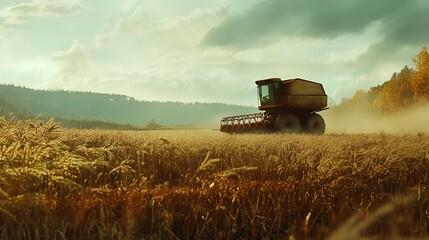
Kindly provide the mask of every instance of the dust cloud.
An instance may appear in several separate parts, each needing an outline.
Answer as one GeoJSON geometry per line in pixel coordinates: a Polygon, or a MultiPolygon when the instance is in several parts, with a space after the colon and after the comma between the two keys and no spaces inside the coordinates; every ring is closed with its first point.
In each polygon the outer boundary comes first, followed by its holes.
{"type": "Polygon", "coordinates": [[[352,109],[344,111],[340,111],[336,109],[330,109],[320,113],[326,121],[326,133],[335,133],[339,134],[352,133],[417,133],[421,132],[424,133],[429,133],[429,105],[427,105],[422,107],[406,110],[399,113],[386,115],[379,115],[366,111],[352,109]]]}

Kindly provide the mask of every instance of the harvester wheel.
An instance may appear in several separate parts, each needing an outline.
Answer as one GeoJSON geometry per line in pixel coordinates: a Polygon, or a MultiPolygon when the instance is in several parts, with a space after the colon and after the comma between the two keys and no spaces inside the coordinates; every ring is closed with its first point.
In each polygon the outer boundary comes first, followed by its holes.
{"type": "Polygon", "coordinates": [[[295,114],[285,114],[280,116],[277,120],[276,123],[276,129],[284,133],[298,133],[301,131],[301,127],[300,122],[297,116],[293,115],[295,114]]]}
{"type": "Polygon", "coordinates": [[[305,125],[305,130],[307,133],[314,134],[323,134],[325,131],[325,122],[323,118],[320,115],[316,114],[311,114],[307,119],[305,125]]]}

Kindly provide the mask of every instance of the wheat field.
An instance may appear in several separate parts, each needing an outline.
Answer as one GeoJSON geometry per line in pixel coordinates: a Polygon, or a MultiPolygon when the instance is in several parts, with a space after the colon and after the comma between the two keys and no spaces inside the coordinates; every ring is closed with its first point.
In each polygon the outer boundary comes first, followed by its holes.
{"type": "Polygon", "coordinates": [[[2,117],[0,123],[0,239],[373,239],[425,239],[429,233],[429,136],[423,133],[413,134],[326,134],[321,136],[305,135],[255,134],[230,135],[209,130],[165,131],[141,131],[81,130],[63,129],[55,121],[23,120],[2,117]]]}

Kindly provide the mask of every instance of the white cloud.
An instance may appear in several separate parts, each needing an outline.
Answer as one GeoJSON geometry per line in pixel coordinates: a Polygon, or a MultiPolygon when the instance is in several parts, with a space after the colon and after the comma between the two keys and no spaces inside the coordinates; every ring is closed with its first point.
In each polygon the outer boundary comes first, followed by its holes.
{"type": "Polygon", "coordinates": [[[113,27],[105,32],[98,34],[95,38],[96,44],[100,45],[106,42],[114,40],[120,41],[121,39],[140,39],[145,40],[140,44],[156,43],[156,45],[173,45],[176,47],[194,47],[200,42],[207,30],[221,22],[223,17],[222,14],[226,14],[227,10],[225,8],[213,9],[206,9],[196,8],[186,14],[182,14],[168,10],[163,11],[159,5],[153,4],[148,6],[144,5],[140,5],[136,7],[128,15],[118,19],[113,27]]]}
{"type": "Polygon", "coordinates": [[[231,53],[220,49],[202,49],[197,46],[207,30],[219,23],[228,12],[227,8],[217,7],[210,9],[195,8],[184,14],[172,10],[160,11],[161,7],[157,5],[152,6],[140,5],[127,15],[117,20],[115,25],[105,32],[98,35],[95,40],[94,56],[95,66],[101,73],[97,79],[98,83],[105,86],[118,85],[116,91],[127,92],[140,99],[179,101],[223,101],[228,93],[233,98],[237,98],[238,78],[230,76],[229,69],[225,66],[231,63],[231,53]],[[118,79],[124,82],[119,84],[118,79]],[[227,85],[232,87],[222,87],[227,85]]]}
{"type": "Polygon", "coordinates": [[[55,53],[52,58],[54,65],[53,81],[53,85],[56,87],[74,88],[74,86],[83,84],[81,83],[87,81],[92,75],[91,71],[90,56],[88,49],[84,46],[75,41],[71,47],[68,51],[60,52],[55,53]]]}
{"type": "Polygon", "coordinates": [[[64,1],[42,0],[34,0],[29,2],[23,3],[8,7],[0,11],[0,18],[3,18],[3,23],[10,25],[20,24],[24,23],[26,18],[31,17],[37,17],[60,16],[71,15],[77,13],[79,10],[79,1],[70,1],[62,0],[64,1]]]}
{"type": "MultiPolygon", "coordinates": [[[[337,100],[352,95],[359,82],[356,77],[355,62],[359,56],[367,52],[369,47],[380,40],[378,23],[371,24],[361,35],[348,34],[332,39],[316,39],[296,37],[280,37],[275,41],[266,41],[265,47],[247,48],[213,47],[205,48],[197,46],[207,31],[224,20],[223,16],[230,14],[226,8],[204,9],[197,8],[185,15],[160,12],[158,7],[150,8],[140,5],[124,17],[118,20],[110,30],[97,36],[96,41],[98,47],[96,55],[110,53],[115,59],[99,59],[108,70],[98,69],[109,76],[113,75],[120,79],[125,76],[127,80],[120,87],[126,92],[125,88],[141,89],[133,95],[139,99],[193,101],[216,101],[249,105],[254,105],[255,91],[254,80],[271,77],[291,78],[296,77],[305,78],[323,83],[329,95],[337,100]],[[163,92],[163,97],[155,93],[163,92]]],[[[100,82],[109,77],[100,77],[100,82]]],[[[108,84],[116,84],[107,79],[108,84]]]]}

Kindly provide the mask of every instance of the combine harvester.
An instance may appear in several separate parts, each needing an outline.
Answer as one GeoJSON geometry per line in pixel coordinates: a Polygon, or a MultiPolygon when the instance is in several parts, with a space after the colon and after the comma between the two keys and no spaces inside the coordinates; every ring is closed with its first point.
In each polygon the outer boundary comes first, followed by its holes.
{"type": "Polygon", "coordinates": [[[258,88],[259,110],[265,111],[260,113],[236,116],[224,117],[220,122],[220,131],[230,133],[239,133],[269,131],[274,131],[286,133],[298,133],[323,134],[325,130],[325,124],[324,119],[316,113],[327,109],[327,97],[322,84],[298,78],[294,79],[282,80],[279,78],[271,78],[269,79],[259,80],[255,82],[258,88]]]}

